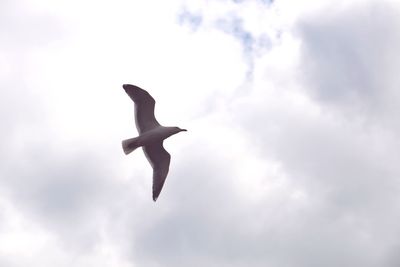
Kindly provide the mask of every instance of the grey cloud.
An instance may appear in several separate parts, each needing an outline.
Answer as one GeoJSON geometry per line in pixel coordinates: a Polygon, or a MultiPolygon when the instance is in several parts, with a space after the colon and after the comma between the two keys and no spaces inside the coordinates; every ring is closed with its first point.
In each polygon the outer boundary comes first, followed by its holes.
{"type": "Polygon", "coordinates": [[[263,266],[260,261],[266,248],[257,245],[257,233],[252,233],[240,224],[248,225],[253,220],[264,220],[264,213],[256,213],[246,210],[229,181],[233,175],[225,165],[224,160],[217,152],[213,154],[214,159],[209,158],[211,151],[197,149],[198,155],[190,155],[180,160],[174,176],[170,175],[165,192],[170,197],[162,199],[162,206],[153,212],[137,211],[137,215],[132,214],[131,224],[124,226],[130,229],[137,229],[133,235],[131,250],[127,251],[141,266],[186,266],[190,264],[194,266],[248,266],[249,262],[253,266],[263,266]],[[141,216],[140,221],[136,217],[141,216]]]}
{"type": "MultiPolygon", "coordinates": [[[[185,266],[190,263],[195,266],[280,266],[336,266],[345,262],[355,266],[379,266],[378,255],[372,252],[366,258],[363,251],[374,249],[376,240],[365,239],[364,234],[368,232],[369,222],[351,213],[353,201],[349,201],[350,207],[339,207],[325,193],[330,184],[325,181],[315,181],[324,177],[311,176],[303,179],[297,174],[307,177],[307,173],[297,170],[289,171],[290,179],[301,179],[297,182],[309,195],[309,199],[305,204],[298,203],[296,199],[291,199],[287,192],[275,192],[273,196],[266,196],[256,203],[247,201],[240,196],[238,189],[233,186],[232,180],[235,176],[226,155],[218,152],[206,144],[186,147],[187,151],[196,150],[197,154],[173,159],[179,164],[169,178],[161,204],[155,208],[144,203],[143,207],[136,206],[120,228],[119,237],[132,245],[126,247],[126,253],[142,266],[185,266]],[[312,183],[318,184],[318,190],[312,191],[312,183]],[[121,237],[123,233],[131,233],[126,237],[121,237]]],[[[302,150],[303,161],[314,160],[305,156],[302,150]]],[[[289,161],[281,156],[289,166],[296,160],[289,161]]],[[[273,150],[265,146],[265,152],[273,150]]],[[[282,142],[289,138],[283,135],[282,142]]]]}
{"type": "Polygon", "coordinates": [[[105,161],[91,152],[81,148],[77,154],[72,154],[57,147],[53,148],[59,152],[56,152],[46,146],[44,142],[49,142],[48,137],[35,144],[28,143],[24,144],[24,150],[21,154],[9,157],[0,167],[2,177],[1,186],[16,206],[28,217],[50,230],[60,238],[61,242],[66,244],[73,251],[82,252],[92,248],[98,240],[99,223],[103,220],[104,213],[102,209],[106,209],[113,205],[112,201],[116,187],[111,181],[113,175],[107,164],[97,164],[105,161]]]}
{"type": "Polygon", "coordinates": [[[61,38],[65,33],[62,29],[57,19],[46,13],[35,13],[28,8],[24,8],[24,6],[12,1],[3,1],[0,13],[0,48],[7,50],[10,52],[17,50],[21,53],[25,54],[29,51],[37,47],[48,44],[51,42],[61,38]]]}
{"type": "Polygon", "coordinates": [[[13,267],[17,267],[19,266],[13,263],[11,263],[11,261],[4,259],[5,257],[0,254],[0,262],[1,266],[13,267]]]}
{"type": "Polygon", "coordinates": [[[363,4],[355,4],[350,7],[339,12],[334,10],[328,14],[311,16],[301,20],[298,27],[298,32],[302,41],[302,47],[303,59],[301,63],[302,69],[301,74],[313,95],[319,100],[329,104],[338,105],[343,108],[352,108],[362,112],[367,111],[371,115],[390,109],[389,113],[394,111],[398,112],[398,109],[393,107],[393,99],[398,103],[399,97],[397,92],[398,76],[395,70],[400,68],[400,56],[394,52],[400,44],[400,35],[398,29],[400,25],[399,15],[400,9],[389,2],[378,3],[372,2],[363,4]]]}
{"type": "Polygon", "coordinates": [[[34,124],[42,119],[43,113],[43,106],[39,97],[35,94],[28,81],[29,71],[29,56],[32,51],[59,39],[64,34],[57,20],[49,15],[45,14],[35,14],[17,3],[13,1],[2,1],[0,11],[0,45],[2,65],[0,65],[2,73],[1,72],[0,86],[2,90],[0,101],[0,117],[3,126],[0,135],[6,136],[10,136],[17,127],[24,127],[24,124],[34,124]]]}
{"type": "MultiPolygon", "coordinates": [[[[355,265],[374,266],[367,263],[372,257],[364,260],[362,250],[369,247],[357,245],[359,232],[356,224],[336,222],[317,209],[313,208],[297,211],[294,203],[270,203],[266,201],[261,205],[254,206],[250,204],[240,203],[240,199],[229,193],[226,186],[215,186],[215,190],[205,190],[198,188],[199,192],[203,193],[200,199],[193,197],[180,199],[181,206],[155,220],[147,219],[151,223],[143,232],[134,225],[140,234],[133,242],[133,257],[143,266],[186,266],[189,262],[196,266],[254,266],[306,266],[315,265],[336,266],[341,262],[349,262],[355,265]],[[212,194],[216,189],[223,197],[222,202],[212,194]]],[[[219,178],[217,175],[209,173],[209,177],[202,177],[204,184],[219,178]]],[[[216,170],[205,164],[211,172],[216,170]]]]}
{"type": "MultiPolygon", "coordinates": [[[[248,102],[241,100],[241,104],[234,104],[231,109],[243,129],[266,160],[273,159],[281,163],[291,184],[305,191],[310,205],[293,216],[286,216],[280,227],[282,231],[276,240],[282,250],[277,248],[271,257],[275,259],[276,266],[396,266],[397,258],[392,254],[400,245],[396,237],[400,227],[392,223],[400,218],[398,175],[400,171],[397,162],[399,155],[399,144],[396,137],[398,130],[396,123],[381,125],[386,116],[397,118],[398,110],[391,107],[400,105],[400,100],[393,89],[397,86],[396,71],[399,63],[396,51],[400,40],[395,30],[398,24],[396,8],[380,4],[359,6],[351,10],[332,10],[331,16],[308,17],[300,24],[302,47],[301,75],[305,75],[306,79],[300,81],[298,86],[306,96],[310,96],[319,110],[318,115],[311,115],[285,99],[284,94],[277,94],[278,99],[265,98],[264,105],[259,104],[264,94],[248,96],[248,102]]],[[[295,74],[288,72],[288,79],[295,79],[295,74]]]]}
{"type": "MultiPolygon", "coordinates": [[[[320,60],[320,54],[311,54],[316,57],[305,57],[303,62],[312,62],[317,59],[320,67],[314,70],[323,77],[316,74],[305,85],[322,91],[312,91],[320,102],[316,102],[322,112],[317,118],[309,117],[300,110],[292,109],[289,103],[284,105],[284,99],[280,99],[281,106],[266,98],[264,107],[253,104],[235,106],[232,110],[241,110],[236,116],[245,130],[252,129],[248,133],[250,138],[259,148],[261,154],[267,159],[271,157],[280,162],[285,170],[291,183],[303,189],[309,197],[311,203],[309,208],[293,217],[286,217],[287,221],[294,220],[299,224],[294,228],[286,222],[280,225],[280,229],[286,229],[289,236],[283,235],[277,239],[287,252],[285,256],[278,251],[273,255],[278,256],[278,266],[337,266],[345,264],[352,266],[396,266],[386,262],[393,258],[392,253],[399,245],[395,237],[400,230],[399,226],[389,223],[399,219],[398,197],[400,190],[397,180],[400,170],[396,161],[400,157],[398,144],[390,129],[380,128],[380,124],[373,121],[358,120],[347,115],[341,107],[348,105],[349,93],[340,89],[332,92],[323,91],[328,89],[320,87],[320,82],[332,90],[330,82],[335,83],[343,80],[341,67],[347,67],[346,62],[328,61],[320,60]],[[328,76],[324,76],[326,68],[333,70],[328,76]]],[[[361,105],[370,105],[369,101],[375,101],[374,97],[385,99],[390,91],[371,86],[368,92],[357,91],[361,105]]],[[[363,75],[377,71],[374,75],[378,77],[380,72],[371,64],[363,75]]],[[[359,116],[368,116],[370,110],[364,111],[357,110],[359,116]]],[[[364,81],[354,81],[356,87],[363,85],[364,81]]],[[[313,45],[315,51],[320,51],[318,43],[313,45]]],[[[324,24],[319,19],[314,25],[324,24]]],[[[349,32],[342,35],[358,35],[349,32]]],[[[341,43],[340,38],[334,41],[341,43]]]]}
{"type": "Polygon", "coordinates": [[[388,227],[386,222],[398,220],[398,197],[400,189],[397,182],[397,175],[400,171],[394,159],[399,157],[396,146],[388,150],[384,149],[392,143],[371,146],[379,136],[363,133],[363,129],[352,126],[350,121],[339,122],[327,116],[315,121],[302,116],[300,111],[289,112],[282,108],[273,112],[265,110],[254,110],[251,106],[239,108],[246,111],[246,115],[241,114],[243,126],[247,129],[257,121],[265,121],[265,125],[253,128],[249,136],[259,148],[264,157],[273,158],[282,164],[287,173],[290,183],[302,189],[308,197],[310,206],[306,210],[302,210],[293,217],[288,217],[280,226],[286,233],[279,237],[280,244],[288,249],[286,258],[279,258],[289,266],[308,266],[312,265],[337,266],[344,262],[357,266],[382,266],[388,256],[387,254],[396,242],[390,232],[398,232],[400,228],[393,225],[388,227]],[[289,221],[296,221],[296,226],[291,225],[289,221]],[[368,255],[363,255],[364,251],[369,251],[368,255]]]}

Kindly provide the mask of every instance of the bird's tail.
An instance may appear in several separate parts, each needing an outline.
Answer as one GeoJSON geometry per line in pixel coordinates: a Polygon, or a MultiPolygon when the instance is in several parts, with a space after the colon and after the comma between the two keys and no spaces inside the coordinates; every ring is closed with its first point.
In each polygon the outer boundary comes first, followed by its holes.
{"type": "Polygon", "coordinates": [[[128,139],[122,141],[122,147],[125,154],[127,155],[133,151],[137,148],[141,146],[142,145],[138,142],[138,138],[137,137],[128,139]]]}

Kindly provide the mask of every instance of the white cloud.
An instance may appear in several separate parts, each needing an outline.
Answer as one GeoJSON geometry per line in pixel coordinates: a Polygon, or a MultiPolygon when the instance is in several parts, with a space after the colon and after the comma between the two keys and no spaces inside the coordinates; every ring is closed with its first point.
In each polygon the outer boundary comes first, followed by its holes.
{"type": "Polygon", "coordinates": [[[0,92],[1,145],[0,182],[0,265],[9,266],[201,266],[394,266],[398,266],[398,194],[398,113],[397,72],[399,60],[396,53],[399,41],[396,30],[399,7],[396,2],[354,1],[285,1],[266,5],[259,1],[147,1],[140,4],[126,1],[104,2],[47,1],[2,3],[0,35],[0,85],[8,90],[0,92]],[[120,86],[128,82],[147,88],[157,101],[156,115],[161,123],[189,128],[189,132],[170,138],[165,144],[172,157],[170,174],[157,204],[151,200],[151,168],[140,151],[129,157],[123,156],[120,140],[135,135],[132,104],[120,86]],[[217,21],[225,21],[227,28],[218,28],[217,21]],[[186,22],[180,21],[183,11],[187,12],[186,22]],[[250,44],[243,41],[244,36],[250,36],[250,44]]]}

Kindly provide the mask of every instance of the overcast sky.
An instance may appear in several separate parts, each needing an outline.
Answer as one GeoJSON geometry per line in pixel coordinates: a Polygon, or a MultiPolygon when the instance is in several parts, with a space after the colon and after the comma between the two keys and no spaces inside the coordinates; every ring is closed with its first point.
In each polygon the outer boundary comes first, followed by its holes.
{"type": "Polygon", "coordinates": [[[0,8],[0,267],[181,267],[185,266],[280,267],[341,266],[400,267],[400,121],[400,5],[398,1],[353,0],[253,0],[97,1],[1,0],[0,8]],[[133,104],[122,88],[123,83],[131,83],[148,90],[156,100],[156,117],[163,125],[187,128],[188,132],[171,137],[164,144],[172,156],[169,175],[158,200],[154,203],[151,197],[152,169],[140,149],[125,157],[120,141],[137,135],[134,123],[133,104]]]}

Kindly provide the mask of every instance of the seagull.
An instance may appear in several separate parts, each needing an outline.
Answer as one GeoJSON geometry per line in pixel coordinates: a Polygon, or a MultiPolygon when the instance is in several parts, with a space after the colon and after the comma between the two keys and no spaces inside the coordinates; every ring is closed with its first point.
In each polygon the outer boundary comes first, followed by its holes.
{"type": "Polygon", "coordinates": [[[135,109],[135,120],[136,126],[139,136],[134,138],[127,139],[122,141],[122,147],[125,154],[127,155],[139,147],[142,147],[145,155],[153,169],[153,200],[156,201],[162,189],[169,170],[170,160],[171,156],[165,149],[163,146],[163,140],[173,135],[188,130],[177,127],[165,127],[160,125],[156,119],[154,114],[155,100],[147,91],[137,86],[129,84],[124,84],[123,88],[130,98],[133,100],[135,109]]]}

